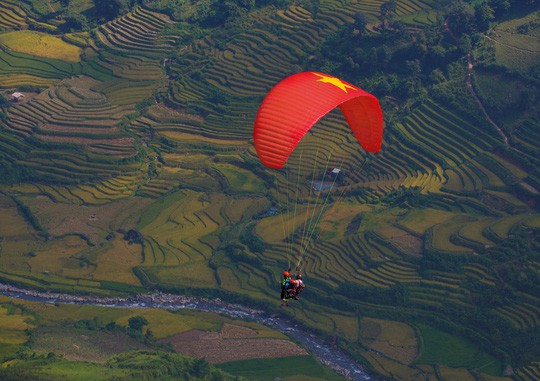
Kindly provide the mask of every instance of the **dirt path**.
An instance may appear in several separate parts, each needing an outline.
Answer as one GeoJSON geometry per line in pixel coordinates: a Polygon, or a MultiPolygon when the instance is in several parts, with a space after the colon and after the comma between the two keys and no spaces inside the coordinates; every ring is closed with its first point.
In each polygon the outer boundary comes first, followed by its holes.
{"type": "Polygon", "coordinates": [[[502,138],[506,147],[510,147],[509,140],[508,138],[500,126],[490,117],[472,85],[472,75],[474,66],[472,62],[470,51],[467,55],[468,65],[467,86],[485,117],[488,122],[494,127],[502,138]]]}
{"type": "Polygon", "coordinates": [[[492,41],[497,44],[501,45],[514,50],[530,53],[538,53],[538,51],[522,48],[507,44],[500,41],[495,38],[492,37],[484,34],[481,35],[485,37],[485,38],[492,41]]]}
{"type": "MultiPolygon", "coordinates": [[[[472,61],[471,52],[469,51],[467,55],[468,67],[468,71],[466,83],[468,88],[485,117],[488,122],[494,127],[503,140],[506,147],[520,153],[519,150],[511,146],[507,136],[503,130],[489,115],[477,94],[472,84],[472,77],[474,66],[472,61]]],[[[483,34],[484,37],[493,41],[494,42],[519,51],[523,51],[532,52],[532,51],[505,44],[493,38],[483,34]]],[[[448,24],[448,20],[445,20],[444,27],[446,31],[455,42],[459,41],[457,37],[450,28],[448,24]]],[[[540,191],[531,185],[523,182],[521,182],[522,186],[533,194],[539,194],[540,191]]]]}
{"type": "MultiPolygon", "coordinates": [[[[474,66],[472,61],[471,52],[469,51],[467,55],[468,67],[468,72],[466,82],[468,88],[485,117],[488,122],[494,127],[503,140],[506,147],[510,147],[509,140],[501,127],[490,117],[472,85],[472,77],[474,66]]],[[[451,29],[448,23],[448,19],[446,19],[444,23],[444,27],[446,31],[455,43],[459,41],[459,39],[451,29]]]]}

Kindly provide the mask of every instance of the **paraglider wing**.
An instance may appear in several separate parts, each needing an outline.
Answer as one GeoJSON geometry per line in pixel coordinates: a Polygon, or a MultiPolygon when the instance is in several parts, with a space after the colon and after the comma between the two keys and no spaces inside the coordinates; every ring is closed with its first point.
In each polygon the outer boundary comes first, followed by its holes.
{"type": "Polygon", "coordinates": [[[343,113],[356,138],[365,150],[371,152],[379,152],[382,141],[383,122],[382,113],[378,100],[372,95],[353,85],[331,75],[315,72],[301,72],[286,78],[273,87],[262,102],[256,117],[254,127],[254,145],[261,162],[267,167],[279,169],[283,167],[291,153],[302,138],[315,123],[334,108],[339,107],[343,113]]]}

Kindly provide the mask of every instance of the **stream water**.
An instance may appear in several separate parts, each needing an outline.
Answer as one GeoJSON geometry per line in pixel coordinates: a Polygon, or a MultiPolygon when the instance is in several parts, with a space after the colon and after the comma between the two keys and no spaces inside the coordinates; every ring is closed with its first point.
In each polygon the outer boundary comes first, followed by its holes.
{"type": "Polygon", "coordinates": [[[281,316],[271,315],[263,311],[254,309],[239,305],[227,303],[219,299],[210,299],[161,293],[149,294],[142,294],[126,298],[116,297],[97,297],[45,292],[23,289],[0,283],[0,294],[13,298],[46,303],[58,303],[88,305],[101,306],[115,308],[155,308],[169,310],[178,310],[187,309],[214,312],[236,318],[251,320],[268,326],[292,338],[302,346],[311,352],[319,361],[333,369],[338,373],[351,380],[360,381],[365,381],[373,379],[354,359],[336,347],[323,341],[302,327],[290,320],[281,316]]]}

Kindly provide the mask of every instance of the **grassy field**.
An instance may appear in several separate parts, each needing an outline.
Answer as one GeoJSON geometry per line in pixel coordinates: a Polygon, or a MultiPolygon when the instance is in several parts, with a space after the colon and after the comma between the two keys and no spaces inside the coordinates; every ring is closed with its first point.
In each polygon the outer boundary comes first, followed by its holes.
{"type": "Polygon", "coordinates": [[[480,96],[486,100],[489,96],[494,102],[514,102],[519,99],[519,95],[522,89],[527,86],[525,82],[523,82],[516,78],[501,73],[479,70],[475,74],[475,80],[479,90],[480,90],[480,96]]]}
{"type": "Polygon", "coordinates": [[[90,380],[103,381],[111,379],[113,377],[125,378],[130,376],[131,372],[129,370],[114,368],[112,369],[99,364],[91,363],[84,361],[72,361],[60,360],[43,364],[43,361],[36,360],[32,361],[14,360],[8,365],[16,369],[29,369],[28,377],[49,377],[53,379],[64,378],[76,381],[86,381],[90,380]]]}
{"type": "Polygon", "coordinates": [[[332,381],[345,380],[345,378],[339,376],[325,368],[311,357],[307,356],[301,357],[295,357],[270,359],[247,360],[221,364],[220,363],[219,368],[224,370],[231,374],[241,376],[251,380],[264,381],[272,381],[278,378],[288,381],[320,381],[325,380],[332,381]]]}
{"type": "Polygon", "coordinates": [[[28,254],[35,250],[39,241],[33,228],[27,224],[23,217],[19,214],[15,203],[10,199],[2,194],[0,194],[0,237],[2,237],[0,248],[0,262],[2,270],[7,271],[27,271],[28,267],[24,264],[29,257],[28,254]]]}
{"type": "Polygon", "coordinates": [[[499,64],[525,71],[538,62],[540,55],[540,36],[535,31],[534,27],[527,33],[519,32],[519,28],[534,22],[539,12],[534,12],[524,17],[513,18],[497,25],[490,37],[494,40],[496,49],[496,59],[499,64]]]}
{"type": "Polygon", "coordinates": [[[96,267],[91,277],[95,280],[114,281],[138,286],[141,285],[140,281],[133,273],[132,269],[142,263],[142,249],[141,245],[135,244],[130,244],[121,237],[117,237],[110,240],[101,248],[90,253],[87,258],[93,263],[95,263],[96,267]]]}
{"type": "Polygon", "coordinates": [[[479,349],[471,342],[454,335],[449,334],[426,325],[416,324],[421,336],[422,344],[422,348],[418,357],[414,362],[418,364],[437,364],[446,365],[455,368],[465,368],[496,376],[501,374],[502,365],[500,361],[479,349]]]}
{"type": "Polygon", "coordinates": [[[257,192],[262,192],[266,189],[263,183],[260,179],[256,177],[249,171],[230,165],[218,164],[220,165],[216,165],[216,169],[222,173],[226,177],[229,184],[234,191],[257,192]]]}
{"type": "Polygon", "coordinates": [[[131,338],[124,333],[116,332],[109,332],[93,331],[62,326],[51,326],[53,327],[42,326],[33,331],[35,339],[32,349],[39,354],[47,354],[51,352],[62,356],[66,359],[72,361],[86,361],[92,363],[105,363],[109,357],[118,354],[129,351],[148,348],[147,346],[131,338]]]}

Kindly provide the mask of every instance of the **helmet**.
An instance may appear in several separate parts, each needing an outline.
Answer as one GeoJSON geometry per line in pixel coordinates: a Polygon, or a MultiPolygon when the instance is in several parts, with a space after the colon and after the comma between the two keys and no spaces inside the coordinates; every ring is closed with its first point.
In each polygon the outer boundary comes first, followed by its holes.
{"type": "Polygon", "coordinates": [[[291,274],[287,271],[284,271],[283,274],[284,277],[289,277],[290,275],[291,274]]]}

